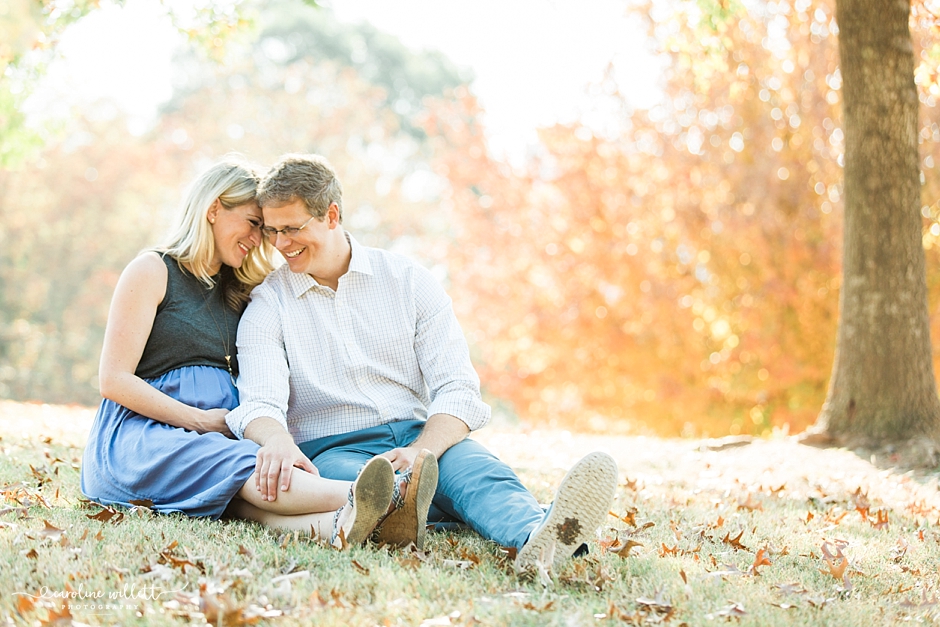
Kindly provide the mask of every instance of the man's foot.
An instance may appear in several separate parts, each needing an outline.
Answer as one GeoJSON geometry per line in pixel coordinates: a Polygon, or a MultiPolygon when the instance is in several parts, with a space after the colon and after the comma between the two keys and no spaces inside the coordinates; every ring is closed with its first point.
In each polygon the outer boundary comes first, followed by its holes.
{"type": "MultiPolygon", "coordinates": [[[[405,546],[412,542],[419,550],[423,550],[426,533],[428,510],[437,488],[438,474],[437,458],[429,451],[422,448],[410,470],[410,477],[405,477],[397,486],[404,495],[394,503],[395,508],[379,526],[375,542],[396,546],[405,546]]],[[[397,476],[395,481],[401,481],[397,476]]]]}
{"type": "Polygon", "coordinates": [[[361,544],[367,540],[386,511],[393,491],[394,483],[394,471],[390,462],[386,458],[375,457],[364,466],[350,488],[348,503],[336,511],[334,518],[331,545],[340,549],[361,544]]]}
{"type": "Polygon", "coordinates": [[[563,480],[552,504],[539,526],[533,531],[525,545],[519,550],[514,565],[517,572],[544,570],[558,569],[565,560],[571,557],[581,545],[594,537],[596,531],[604,521],[612,505],[618,482],[618,472],[615,460],[607,453],[593,452],[584,457],[571,468],[563,480]]]}

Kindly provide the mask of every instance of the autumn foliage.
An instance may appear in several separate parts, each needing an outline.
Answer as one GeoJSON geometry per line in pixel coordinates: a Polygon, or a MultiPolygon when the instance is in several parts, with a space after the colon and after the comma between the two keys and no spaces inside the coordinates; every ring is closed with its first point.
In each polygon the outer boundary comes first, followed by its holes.
{"type": "MultiPolygon", "coordinates": [[[[475,348],[487,391],[510,402],[520,418],[582,428],[611,430],[639,424],[662,433],[764,433],[785,425],[794,432],[813,422],[823,402],[834,351],[840,273],[842,132],[840,128],[840,81],[833,7],[826,3],[784,2],[738,9],[730,15],[707,15],[704,3],[682,5],[678,15],[649,8],[650,28],[668,59],[663,103],[648,111],[630,110],[629,87],[609,78],[594,90],[605,109],[623,111],[621,124],[599,129],[583,125],[557,126],[541,132],[543,151],[522,174],[487,158],[476,102],[469,95],[441,108],[426,124],[442,138],[438,172],[450,180],[458,240],[450,250],[454,297],[475,348]]],[[[924,172],[932,173],[937,135],[933,96],[924,88],[924,172]]],[[[937,226],[924,222],[930,260],[937,261],[937,226]]],[[[935,181],[925,185],[925,199],[938,196],[935,181]]],[[[933,302],[938,294],[937,273],[930,269],[933,302]]],[[[926,48],[932,35],[925,31],[919,45],[926,48]]],[[[934,204],[924,214],[935,218],[934,204]]]]}

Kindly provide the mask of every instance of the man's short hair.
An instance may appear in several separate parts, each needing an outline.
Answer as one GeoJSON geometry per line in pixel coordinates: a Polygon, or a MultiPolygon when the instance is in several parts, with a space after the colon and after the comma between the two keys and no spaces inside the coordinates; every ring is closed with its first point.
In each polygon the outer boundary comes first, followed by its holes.
{"type": "Polygon", "coordinates": [[[342,189],[341,184],[333,168],[324,157],[314,154],[288,154],[283,156],[271,168],[262,180],[258,189],[257,202],[263,208],[267,206],[282,206],[298,200],[302,201],[311,215],[321,219],[325,216],[331,204],[336,203],[339,209],[339,221],[342,222],[342,189]]]}

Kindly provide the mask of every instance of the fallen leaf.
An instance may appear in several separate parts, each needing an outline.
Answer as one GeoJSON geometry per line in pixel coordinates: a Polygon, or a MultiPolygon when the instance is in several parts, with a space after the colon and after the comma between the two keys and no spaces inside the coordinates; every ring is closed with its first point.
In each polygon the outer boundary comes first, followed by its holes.
{"type": "Polygon", "coordinates": [[[870,504],[870,502],[867,497],[867,493],[863,493],[860,486],[853,495],[853,505],[855,509],[860,515],[862,520],[864,521],[868,520],[870,504]]]}
{"type": "Polygon", "coordinates": [[[874,521],[869,520],[869,522],[873,528],[881,530],[882,529],[887,529],[889,524],[888,513],[886,509],[883,508],[876,511],[876,520],[874,521]]]}
{"type": "Polygon", "coordinates": [[[609,512],[609,516],[610,515],[633,527],[637,527],[636,519],[636,515],[638,510],[635,508],[631,508],[622,516],[617,515],[612,511],[609,512]]]}
{"type": "Polygon", "coordinates": [[[670,521],[669,523],[672,530],[677,541],[681,541],[683,537],[683,533],[679,530],[678,525],[675,521],[670,521]]]}
{"type": "Polygon", "coordinates": [[[674,612],[674,608],[670,602],[666,601],[663,597],[664,592],[663,588],[657,589],[652,597],[640,597],[635,600],[642,610],[655,614],[670,616],[674,612]]]}
{"type": "Polygon", "coordinates": [[[35,606],[35,600],[31,595],[24,593],[15,593],[18,597],[16,607],[17,613],[21,615],[21,616],[26,614],[33,610],[35,606]]]}
{"type": "Polygon", "coordinates": [[[43,518],[44,528],[38,531],[37,533],[41,538],[48,539],[54,542],[58,542],[63,536],[64,530],[56,527],[43,518]]]}
{"type": "Polygon", "coordinates": [[[247,556],[248,558],[252,558],[254,557],[254,553],[249,549],[243,545],[240,544],[238,548],[238,552],[239,554],[247,556]]]}
{"type": "Polygon", "coordinates": [[[805,594],[807,591],[802,585],[797,582],[776,584],[773,586],[781,593],[786,595],[797,594],[805,594]]]}
{"type": "Polygon", "coordinates": [[[370,575],[370,570],[366,567],[361,564],[356,560],[352,560],[351,563],[359,573],[366,575],[370,575]]]}
{"type": "Polygon", "coordinates": [[[891,554],[892,561],[898,564],[906,554],[910,546],[908,542],[902,537],[898,539],[895,547],[892,549],[891,554]]]}
{"type": "Polygon", "coordinates": [[[848,559],[843,553],[841,547],[824,541],[821,548],[823,555],[823,559],[826,566],[825,570],[820,569],[821,573],[830,575],[837,579],[842,580],[848,565],[848,559]],[[835,548],[835,553],[831,552],[829,548],[835,548]]]}
{"type": "Polygon", "coordinates": [[[736,550],[748,550],[747,547],[740,542],[744,532],[742,529],[737,536],[732,538],[729,531],[726,535],[722,540],[723,543],[733,547],[736,550]]]}
{"type": "Polygon", "coordinates": [[[835,598],[827,598],[819,596],[807,596],[806,599],[809,604],[815,608],[819,609],[823,608],[826,604],[835,598]]]}
{"type": "Polygon", "coordinates": [[[738,509],[744,509],[751,511],[762,510],[762,504],[759,499],[757,499],[754,493],[748,493],[747,497],[743,501],[739,500],[738,505],[737,504],[738,509]]]}
{"type": "Polygon", "coordinates": [[[759,576],[758,568],[761,566],[766,566],[773,565],[768,556],[770,554],[766,548],[762,548],[757,551],[754,562],[748,571],[755,576],[759,576]]]}
{"type": "MultiPolygon", "coordinates": [[[[731,604],[715,612],[713,616],[724,618],[728,620],[732,619],[739,619],[747,614],[747,613],[744,607],[741,603],[732,602],[731,604]]],[[[706,615],[707,618],[710,615],[706,615]]]]}
{"type": "Polygon", "coordinates": [[[633,547],[644,546],[642,543],[630,539],[626,539],[623,543],[609,548],[608,551],[616,554],[622,558],[628,558],[633,547]]]}
{"type": "Polygon", "coordinates": [[[771,605],[772,605],[779,608],[787,610],[788,609],[794,609],[798,607],[796,604],[786,603],[771,603],[771,605]]]}

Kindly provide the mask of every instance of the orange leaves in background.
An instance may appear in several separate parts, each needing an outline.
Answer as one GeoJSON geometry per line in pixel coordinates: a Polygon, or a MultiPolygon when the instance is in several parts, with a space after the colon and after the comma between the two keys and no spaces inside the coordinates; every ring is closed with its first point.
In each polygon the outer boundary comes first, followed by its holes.
{"type": "MultiPolygon", "coordinates": [[[[444,203],[454,211],[456,242],[447,255],[455,307],[468,336],[487,393],[507,401],[521,419],[601,431],[647,429],[669,434],[765,433],[782,424],[797,432],[814,420],[824,400],[834,350],[840,272],[842,131],[834,6],[820,1],[812,10],[766,7],[752,13],[742,8],[723,32],[720,45],[703,43],[695,16],[653,10],[649,27],[671,64],[664,74],[664,101],[647,112],[631,108],[627,86],[616,83],[613,72],[597,86],[598,107],[623,113],[620,120],[601,129],[559,125],[542,131],[538,155],[527,167],[514,169],[487,157],[478,104],[468,95],[433,112],[424,126],[438,147],[436,171],[451,182],[444,203]]],[[[933,152],[940,132],[935,130],[920,139],[933,152]]],[[[927,129],[938,114],[926,107],[927,129]]],[[[932,291],[940,296],[940,279],[932,291]]]]}

